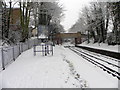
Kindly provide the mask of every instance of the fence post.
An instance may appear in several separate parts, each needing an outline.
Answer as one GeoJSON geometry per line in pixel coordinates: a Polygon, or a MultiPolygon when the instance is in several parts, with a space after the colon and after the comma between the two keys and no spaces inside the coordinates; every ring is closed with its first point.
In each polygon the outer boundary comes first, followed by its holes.
{"type": "Polygon", "coordinates": [[[4,59],[4,55],[3,48],[1,49],[2,57],[2,66],[3,70],[5,70],[4,59]]]}
{"type": "Polygon", "coordinates": [[[47,52],[49,55],[49,45],[47,43],[47,52]]]}
{"type": "Polygon", "coordinates": [[[28,41],[28,50],[29,48],[29,39],[28,41]]]}
{"type": "Polygon", "coordinates": [[[23,52],[23,43],[21,43],[21,52],[23,52]]]}
{"type": "Polygon", "coordinates": [[[29,42],[29,48],[31,48],[31,46],[32,42],[30,40],[29,42]]]}
{"type": "Polygon", "coordinates": [[[34,56],[36,56],[36,46],[34,44],[34,56]]]}
{"type": "Polygon", "coordinates": [[[19,56],[21,54],[20,47],[20,42],[19,45],[19,56]]]}
{"type": "Polygon", "coordinates": [[[12,49],[13,51],[13,59],[15,62],[14,50],[14,45],[12,49]]]}
{"type": "Polygon", "coordinates": [[[45,56],[47,56],[47,49],[46,51],[47,48],[45,43],[45,56]]]}
{"type": "Polygon", "coordinates": [[[52,55],[53,57],[53,45],[51,43],[51,47],[52,55]]]}
{"type": "Polygon", "coordinates": [[[42,54],[44,57],[44,46],[42,44],[42,54]]]}

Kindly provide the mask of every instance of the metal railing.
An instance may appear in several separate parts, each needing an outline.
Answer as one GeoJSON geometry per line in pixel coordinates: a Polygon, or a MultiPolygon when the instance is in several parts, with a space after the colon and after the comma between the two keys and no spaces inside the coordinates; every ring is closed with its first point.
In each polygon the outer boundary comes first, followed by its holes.
{"type": "Polygon", "coordinates": [[[18,43],[17,45],[5,47],[0,48],[0,70],[4,70],[6,66],[12,62],[13,61],[15,61],[18,56],[23,52],[33,47],[33,46],[38,44],[38,40],[36,39],[33,39],[29,40],[24,43],[18,43]]]}
{"type": "Polygon", "coordinates": [[[41,43],[43,44],[34,45],[34,49],[33,47],[34,53],[34,55],[35,57],[37,52],[41,52],[42,54],[42,56],[52,55],[53,57],[53,44],[51,43],[41,43]]]}

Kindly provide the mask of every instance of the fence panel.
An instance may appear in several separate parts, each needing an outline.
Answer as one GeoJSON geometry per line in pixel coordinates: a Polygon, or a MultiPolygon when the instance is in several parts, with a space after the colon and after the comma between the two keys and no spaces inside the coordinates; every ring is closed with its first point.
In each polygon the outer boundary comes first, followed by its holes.
{"type": "Polygon", "coordinates": [[[13,59],[13,47],[5,47],[7,48],[3,48],[3,52],[4,60],[4,64],[5,66],[10,63],[13,59]]]}
{"type": "Polygon", "coordinates": [[[23,43],[19,43],[20,52],[22,53],[23,51],[23,43]]]}
{"type": "Polygon", "coordinates": [[[32,47],[33,47],[34,43],[36,40],[30,40],[29,42],[29,46],[32,47]]]}
{"type": "Polygon", "coordinates": [[[20,49],[19,44],[15,46],[14,47],[14,58],[16,59],[18,57],[20,53],[20,49]]]}
{"type": "Polygon", "coordinates": [[[23,52],[27,50],[28,48],[28,44],[27,43],[23,43],[23,52]]]}
{"type": "Polygon", "coordinates": [[[0,48],[0,69],[3,69],[3,66],[5,66],[10,63],[10,62],[14,60],[23,52],[33,47],[35,43],[36,45],[38,43],[37,40],[38,39],[33,39],[35,40],[31,40],[24,42],[26,43],[19,43],[16,45],[12,47],[10,46],[11,47],[6,47],[0,48]],[[1,61],[5,60],[4,61],[4,62],[1,61]],[[3,58],[2,55],[3,54],[3,58]],[[3,50],[3,53],[2,52],[3,50]]]}
{"type": "Polygon", "coordinates": [[[40,44],[34,45],[34,49],[33,47],[34,52],[34,56],[35,56],[37,52],[42,52],[40,53],[44,56],[51,55],[53,55],[53,44],[51,43],[42,43],[40,44]]]}
{"type": "Polygon", "coordinates": [[[33,43],[34,44],[32,40],[29,40],[29,48],[33,47],[33,43]]]}

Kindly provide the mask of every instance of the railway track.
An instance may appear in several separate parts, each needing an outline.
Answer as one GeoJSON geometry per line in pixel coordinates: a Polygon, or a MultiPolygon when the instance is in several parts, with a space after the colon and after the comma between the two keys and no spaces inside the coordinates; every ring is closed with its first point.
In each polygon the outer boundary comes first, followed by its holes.
{"type": "Polygon", "coordinates": [[[105,57],[103,58],[108,59],[116,62],[120,62],[120,60],[118,59],[117,59],[104,55],[93,52],[86,50],[84,50],[84,51],[96,56],[101,57],[105,57]]]}
{"type": "MultiPolygon", "coordinates": [[[[94,55],[89,54],[75,47],[68,46],[68,48],[80,56],[81,56],[86,60],[91,63],[100,68],[104,71],[105,71],[113,76],[118,78],[120,81],[120,72],[119,74],[118,70],[115,69],[120,69],[120,66],[117,65],[110,62],[109,62],[97,57],[94,55]]],[[[117,62],[119,61],[113,60],[117,62]]]]}
{"type": "Polygon", "coordinates": [[[79,46],[76,45],[75,47],[76,47],[89,51],[93,52],[107,56],[120,60],[120,53],[118,52],[114,52],[100,49],[92,48],[91,47],[79,46]]]}
{"type": "Polygon", "coordinates": [[[105,60],[102,59],[90,54],[84,52],[78,49],[75,50],[81,51],[80,52],[85,54],[98,60],[106,63],[115,67],[120,68],[120,66],[119,66],[116,64],[114,64],[105,60]]]}

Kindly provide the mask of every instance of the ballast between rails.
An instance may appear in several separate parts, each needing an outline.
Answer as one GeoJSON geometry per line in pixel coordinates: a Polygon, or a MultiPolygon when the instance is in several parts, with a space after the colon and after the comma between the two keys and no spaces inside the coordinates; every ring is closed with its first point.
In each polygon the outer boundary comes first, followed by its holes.
{"type": "Polygon", "coordinates": [[[107,71],[107,73],[111,74],[115,77],[117,77],[120,81],[120,73],[102,64],[101,63],[96,61],[92,59],[94,57],[90,58],[91,56],[88,57],[86,54],[86,53],[81,52],[72,47],[68,46],[68,48],[80,56],[81,56],[86,60],[91,63],[97,66],[102,69],[104,70],[102,71],[107,71]]]}

